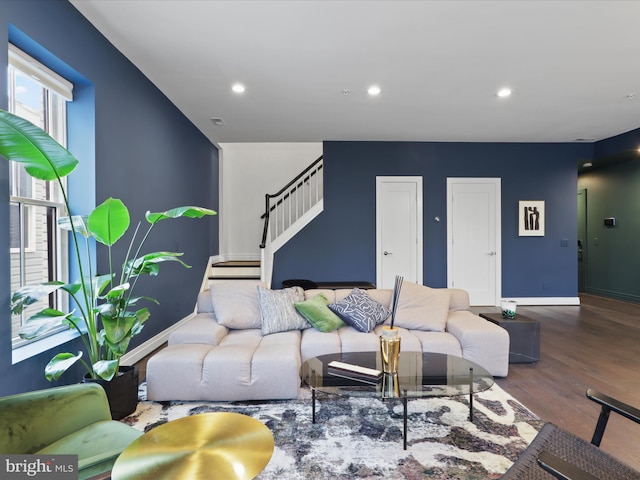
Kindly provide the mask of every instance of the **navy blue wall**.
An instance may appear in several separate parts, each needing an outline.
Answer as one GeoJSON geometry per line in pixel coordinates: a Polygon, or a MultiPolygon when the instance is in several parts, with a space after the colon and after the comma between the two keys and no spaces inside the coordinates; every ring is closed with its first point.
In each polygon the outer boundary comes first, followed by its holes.
{"type": "Polygon", "coordinates": [[[375,248],[375,176],[411,175],[423,177],[424,207],[424,284],[442,288],[447,285],[446,270],[446,177],[500,177],[502,181],[502,297],[577,297],[577,160],[592,158],[592,145],[583,144],[444,143],[379,142],[324,142],[324,212],[276,254],[272,286],[279,287],[282,281],[289,278],[306,278],[318,281],[347,281],[351,280],[376,281],[375,248]],[[518,200],[544,200],[546,209],[546,237],[518,237],[518,200]],[[569,247],[561,247],[561,239],[569,239],[569,247]],[[437,223],[433,220],[437,215],[442,220],[437,223]]]}
{"type": "MultiPolygon", "coordinates": [[[[70,148],[82,162],[92,161],[91,156],[95,154],[95,184],[81,190],[94,197],[85,199],[88,205],[98,204],[110,196],[121,198],[130,209],[132,220],[144,220],[144,211],[159,211],[182,205],[200,205],[218,210],[218,151],[159,91],[65,0],[4,1],[0,4],[0,38],[6,40],[24,35],[23,42],[43,47],[69,67],[87,80],[79,90],[86,102],[73,113],[70,148]],[[78,114],[90,115],[92,109],[96,117],[78,121],[78,114]]],[[[185,251],[184,260],[195,267],[188,270],[173,264],[163,265],[159,277],[146,279],[137,293],[158,298],[162,305],[150,306],[152,315],[133,347],[165,329],[192,311],[209,256],[218,253],[218,219],[214,217],[200,220],[177,219],[159,223],[147,249],[185,251]]],[[[12,365],[9,320],[8,162],[0,162],[0,309],[2,313],[0,325],[0,395],[50,386],[43,377],[43,367],[56,351],[79,351],[80,345],[76,342],[12,365]]],[[[99,272],[106,271],[106,252],[98,248],[97,259],[99,272]]],[[[64,376],[60,383],[72,383],[79,380],[79,373],[64,376]]],[[[0,48],[0,65],[7,65],[7,48],[0,48]]],[[[0,91],[6,92],[6,75],[0,75],[0,91]]],[[[7,109],[6,97],[1,96],[0,108],[7,109]]],[[[116,250],[117,258],[121,258],[123,247],[116,250]]],[[[86,176],[93,176],[92,168],[87,168],[86,176]]]]}

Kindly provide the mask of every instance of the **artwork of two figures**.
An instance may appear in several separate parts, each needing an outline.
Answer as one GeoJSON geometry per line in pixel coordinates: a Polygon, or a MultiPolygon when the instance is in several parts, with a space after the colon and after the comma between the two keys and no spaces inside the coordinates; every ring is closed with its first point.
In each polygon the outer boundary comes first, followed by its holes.
{"type": "Polygon", "coordinates": [[[544,219],[544,201],[519,201],[519,236],[544,236],[544,228],[545,224],[544,219]]]}

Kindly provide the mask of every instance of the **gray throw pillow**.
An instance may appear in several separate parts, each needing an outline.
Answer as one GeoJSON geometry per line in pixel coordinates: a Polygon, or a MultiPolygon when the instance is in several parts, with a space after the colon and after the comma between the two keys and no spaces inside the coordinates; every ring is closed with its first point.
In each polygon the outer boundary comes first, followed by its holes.
{"type": "Polygon", "coordinates": [[[437,289],[405,281],[402,286],[395,318],[395,326],[413,330],[433,331],[442,332],[446,331],[446,327],[449,313],[450,299],[450,290],[443,288],[437,289]]]}
{"type": "Polygon", "coordinates": [[[261,321],[256,290],[256,286],[265,286],[264,282],[253,280],[236,280],[232,281],[212,284],[210,287],[211,303],[217,322],[222,325],[232,329],[250,329],[261,328],[261,321]]]}
{"type": "Polygon", "coordinates": [[[391,312],[384,306],[372,299],[365,291],[355,287],[348,296],[341,300],[328,306],[333,311],[349,325],[362,332],[371,332],[375,326],[384,322],[391,312]]]}
{"type": "Polygon", "coordinates": [[[300,287],[293,287],[280,290],[272,290],[258,286],[257,288],[258,296],[258,301],[262,323],[262,335],[266,335],[274,333],[292,330],[299,330],[307,328],[311,326],[302,315],[297,312],[294,306],[295,303],[304,301],[304,290],[300,287]]]}

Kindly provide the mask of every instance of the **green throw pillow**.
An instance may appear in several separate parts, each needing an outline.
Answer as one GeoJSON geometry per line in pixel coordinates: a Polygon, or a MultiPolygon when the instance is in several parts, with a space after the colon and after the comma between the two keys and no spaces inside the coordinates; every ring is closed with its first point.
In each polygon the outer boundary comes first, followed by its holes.
{"type": "Polygon", "coordinates": [[[329,301],[324,294],[320,293],[310,299],[302,302],[298,302],[294,304],[297,311],[314,327],[318,330],[325,333],[333,331],[345,325],[344,321],[328,308],[329,301]]]}

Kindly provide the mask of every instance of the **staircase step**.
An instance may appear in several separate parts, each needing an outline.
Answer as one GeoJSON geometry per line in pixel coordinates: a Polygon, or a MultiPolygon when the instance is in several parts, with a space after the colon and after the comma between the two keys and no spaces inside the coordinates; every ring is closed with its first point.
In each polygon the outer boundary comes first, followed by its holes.
{"type": "Polygon", "coordinates": [[[260,277],[260,268],[240,268],[231,270],[229,269],[212,268],[210,272],[210,277],[214,277],[221,278],[221,277],[228,278],[249,276],[250,277],[256,276],[260,277]]]}
{"type": "Polygon", "coordinates": [[[259,279],[261,274],[260,262],[256,261],[228,261],[226,262],[220,262],[212,265],[209,274],[209,279],[214,280],[255,279],[259,279]]]}

